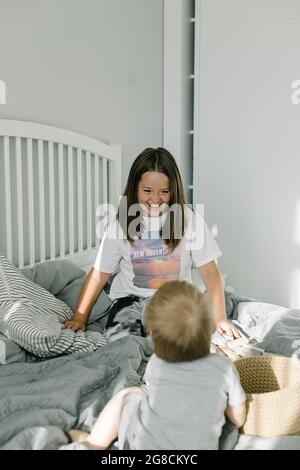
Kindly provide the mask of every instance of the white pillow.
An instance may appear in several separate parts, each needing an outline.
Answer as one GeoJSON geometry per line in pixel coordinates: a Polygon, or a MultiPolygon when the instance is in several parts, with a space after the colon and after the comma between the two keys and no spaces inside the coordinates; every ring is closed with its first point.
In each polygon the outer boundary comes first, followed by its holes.
{"type": "Polygon", "coordinates": [[[49,357],[76,352],[91,351],[97,350],[107,342],[99,332],[75,332],[64,328],[64,321],[72,318],[73,312],[68,306],[40,286],[29,280],[2,255],[0,255],[0,332],[28,351],[40,357],[49,357]]]}

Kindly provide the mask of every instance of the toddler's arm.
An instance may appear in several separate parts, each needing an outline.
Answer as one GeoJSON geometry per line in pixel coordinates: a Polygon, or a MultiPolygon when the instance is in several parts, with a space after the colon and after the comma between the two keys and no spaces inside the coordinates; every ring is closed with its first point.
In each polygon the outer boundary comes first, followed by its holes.
{"type": "Polygon", "coordinates": [[[225,411],[225,413],[228,419],[239,428],[245,423],[246,417],[246,402],[241,403],[243,404],[235,405],[228,405],[225,411]]]}

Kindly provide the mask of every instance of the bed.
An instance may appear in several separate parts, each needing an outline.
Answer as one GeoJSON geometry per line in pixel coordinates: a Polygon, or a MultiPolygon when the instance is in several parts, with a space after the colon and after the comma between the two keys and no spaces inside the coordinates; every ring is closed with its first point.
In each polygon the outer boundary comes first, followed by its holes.
{"type": "Polygon", "coordinates": [[[66,130],[35,123],[0,119],[0,188],[1,206],[0,219],[6,223],[0,225],[0,251],[20,269],[46,260],[69,259],[80,266],[87,266],[94,261],[97,248],[97,220],[102,214],[100,209],[110,204],[116,206],[121,189],[121,146],[112,145],[66,130]]]}
{"type": "MultiPolygon", "coordinates": [[[[103,214],[98,208],[100,204],[116,205],[121,188],[121,150],[119,146],[111,145],[68,131],[40,124],[0,119],[0,197],[2,202],[0,208],[0,329],[0,449],[58,449],[67,443],[67,431],[74,426],[88,431],[103,407],[115,392],[127,386],[141,384],[147,363],[152,351],[147,338],[130,336],[108,344],[102,335],[110,302],[106,289],[102,292],[93,308],[86,333],[75,333],[62,327],[63,321],[71,316],[87,272],[94,260],[98,244],[97,225],[103,214]]],[[[267,351],[288,356],[295,354],[300,356],[300,312],[260,302],[237,294],[231,288],[225,288],[227,315],[267,351]]],[[[231,429],[225,436],[222,446],[226,449],[295,448],[300,450],[300,436],[282,438],[257,438],[253,436],[238,436],[237,429],[231,429]]]]}

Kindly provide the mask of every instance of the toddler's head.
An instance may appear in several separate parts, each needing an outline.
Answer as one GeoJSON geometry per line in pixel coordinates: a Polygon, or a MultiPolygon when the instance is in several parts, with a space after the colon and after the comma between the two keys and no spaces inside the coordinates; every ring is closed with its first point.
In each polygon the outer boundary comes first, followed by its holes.
{"type": "Polygon", "coordinates": [[[209,354],[211,337],[215,328],[215,317],[207,295],[202,293],[193,285],[184,281],[172,281],[166,283],[159,288],[149,303],[145,313],[145,324],[151,335],[155,354],[162,359],[171,362],[180,362],[198,359],[209,354]]]}

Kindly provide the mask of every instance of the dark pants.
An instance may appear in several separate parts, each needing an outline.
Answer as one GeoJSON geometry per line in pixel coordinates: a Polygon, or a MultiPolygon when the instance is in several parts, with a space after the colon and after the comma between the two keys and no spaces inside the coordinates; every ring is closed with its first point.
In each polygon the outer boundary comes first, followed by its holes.
{"type": "Polygon", "coordinates": [[[108,318],[104,335],[110,341],[129,335],[136,335],[145,337],[146,333],[143,325],[144,311],[147,304],[150,299],[144,299],[130,294],[129,296],[117,299],[113,302],[109,309],[108,318]]]}

